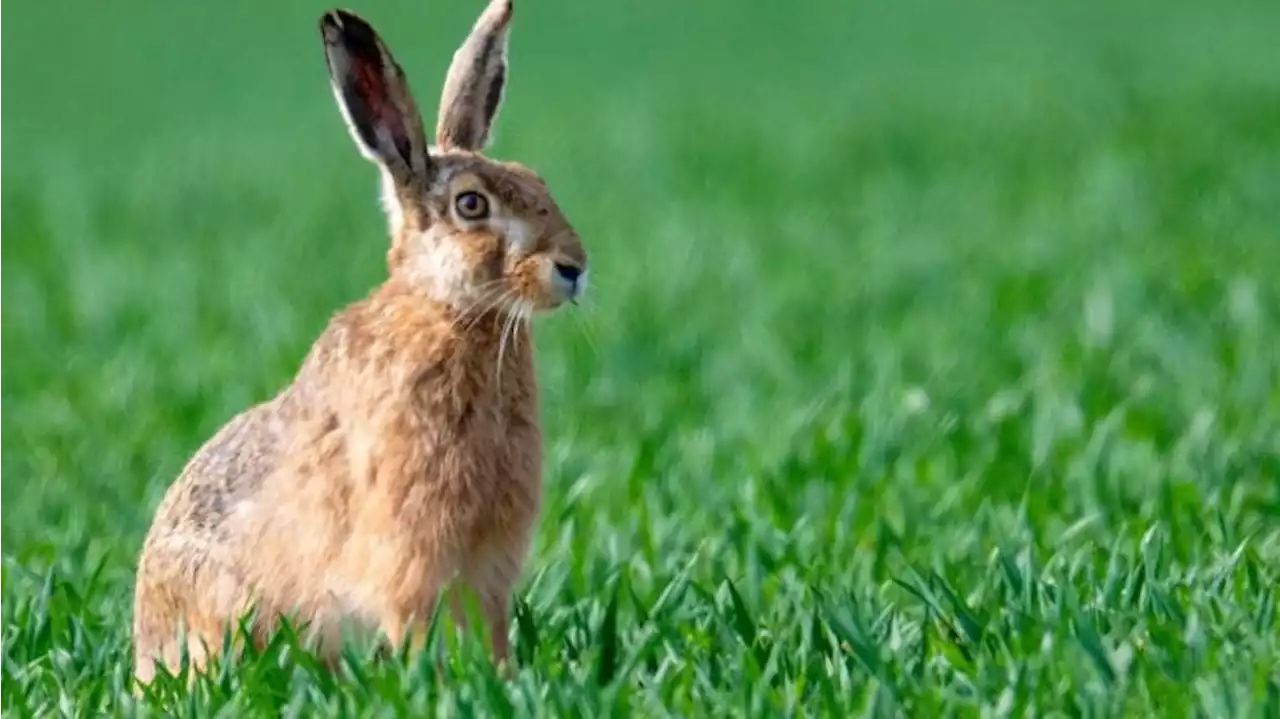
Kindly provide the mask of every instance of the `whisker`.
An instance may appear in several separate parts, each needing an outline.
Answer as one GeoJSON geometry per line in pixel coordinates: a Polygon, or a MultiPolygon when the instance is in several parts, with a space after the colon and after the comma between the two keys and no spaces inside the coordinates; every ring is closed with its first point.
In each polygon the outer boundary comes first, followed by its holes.
{"type": "Polygon", "coordinates": [[[527,318],[528,301],[520,301],[514,304],[513,312],[515,319],[513,326],[513,350],[518,354],[521,330],[526,325],[528,317],[527,318]]]}
{"type": "MultiPolygon", "coordinates": [[[[467,319],[474,312],[481,316],[493,308],[492,306],[495,296],[500,296],[502,280],[491,280],[475,288],[480,290],[480,296],[459,313],[452,325],[456,326],[467,319]]],[[[470,329],[472,325],[467,325],[466,329],[470,329]]]]}
{"type": "Polygon", "coordinates": [[[462,332],[466,332],[473,328],[488,312],[494,309],[514,292],[510,289],[504,289],[501,285],[503,280],[496,280],[481,286],[500,285],[495,287],[491,287],[474,302],[455,320],[455,327],[460,323],[469,319],[466,325],[462,328],[462,332]]]}
{"type": "MultiPolygon", "coordinates": [[[[451,321],[451,325],[456,329],[484,304],[491,298],[492,291],[484,291],[475,299],[464,307],[458,309],[451,321]]],[[[482,309],[478,314],[483,314],[482,309]]]]}
{"type": "Polygon", "coordinates": [[[502,304],[513,294],[512,290],[508,289],[501,292],[494,292],[496,293],[490,300],[483,309],[479,311],[473,319],[464,327],[464,332],[469,330],[473,327],[490,311],[496,308],[502,304]]]}
{"type": "Polygon", "coordinates": [[[501,393],[501,375],[504,363],[505,349],[508,331],[514,326],[515,314],[512,307],[508,306],[502,327],[499,337],[499,343],[497,363],[495,374],[495,379],[499,393],[501,393]]]}
{"type": "Polygon", "coordinates": [[[530,344],[529,351],[531,354],[536,350],[536,346],[533,341],[532,327],[536,311],[535,305],[531,302],[526,302],[524,309],[524,324],[528,335],[530,344]]]}
{"type": "Polygon", "coordinates": [[[584,335],[590,348],[597,357],[602,355],[601,348],[592,323],[594,316],[595,309],[594,305],[584,303],[580,305],[581,311],[572,313],[578,326],[582,329],[584,335]]]}

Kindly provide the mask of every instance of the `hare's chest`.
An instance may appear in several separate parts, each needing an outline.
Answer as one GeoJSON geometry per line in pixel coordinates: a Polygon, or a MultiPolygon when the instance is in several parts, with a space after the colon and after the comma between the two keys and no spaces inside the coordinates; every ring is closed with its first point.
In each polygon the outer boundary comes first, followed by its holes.
{"type": "Polygon", "coordinates": [[[435,448],[438,454],[446,458],[445,464],[468,476],[462,478],[478,486],[490,487],[498,493],[512,486],[536,481],[541,462],[542,436],[536,418],[518,408],[501,403],[477,403],[460,413],[460,420],[453,425],[452,430],[435,448]]]}
{"type": "Polygon", "coordinates": [[[531,403],[514,401],[509,397],[480,389],[474,392],[461,391],[451,396],[441,397],[422,409],[424,431],[419,439],[421,454],[426,460],[421,468],[426,482],[454,488],[468,499],[478,502],[500,502],[508,494],[524,495],[530,486],[538,484],[542,453],[542,437],[535,406],[531,403]]]}
{"type": "Polygon", "coordinates": [[[456,352],[448,359],[422,367],[414,374],[413,411],[419,431],[416,441],[417,475],[413,493],[465,524],[487,524],[491,515],[506,515],[532,505],[536,508],[536,497],[540,489],[542,442],[532,364],[527,356],[508,357],[501,367],[474,362],[476,351],[456,352]]]}

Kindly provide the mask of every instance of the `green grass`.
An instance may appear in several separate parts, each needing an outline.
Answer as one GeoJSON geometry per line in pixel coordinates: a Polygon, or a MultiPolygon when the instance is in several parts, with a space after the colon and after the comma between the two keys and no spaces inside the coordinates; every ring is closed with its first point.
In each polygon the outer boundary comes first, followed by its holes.
{"type": "MultiPolygon", "coordinates": [[[[544,319],[538,337],[547,440],[547,505],[517,604],[515,680],[497,680],[478,642],[465,636],[440,677],[409,661],[373,661],[357,647],[338,676],[322,671],[286,637],[188,689],[174,679],[136,703],[127,690],[133,561],[160,495],[192,451],[233,413],[285,384],[328,316],[382,278],[385,239],[372,170],[355,153],[331,104],[315,27],[323,2],[119,3],[85,6],[64,1],[12,5],[7,47],[11,106],[3,199],[3,705],[6,716],[130,714],[391,716],[429,707],[488,715],[1280,716],[1280,344],[1280,67],[1273,51],[1280,4],[954,3],[524,2],[516,12],[511,90],[493,153],[541,170],[593,253],[590,306],[544,319]]],[[[446,63],[479,9],[476,2],[366,0],[351,6],[380,26],[430,109],[446,63]]]]}

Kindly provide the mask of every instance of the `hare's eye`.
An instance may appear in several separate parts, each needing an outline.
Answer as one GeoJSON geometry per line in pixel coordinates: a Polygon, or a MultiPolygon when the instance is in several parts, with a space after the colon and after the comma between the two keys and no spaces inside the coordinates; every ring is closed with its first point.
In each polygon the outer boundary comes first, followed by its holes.
{"type": "Polygon", "coordinates": [[[462,218],[470,220],[478,220],[486,218],[489,214],[489,203],[483,195],[474,191],[466,191],[457,195],[455,199],[455,207],[458,213],[462,218]]]}

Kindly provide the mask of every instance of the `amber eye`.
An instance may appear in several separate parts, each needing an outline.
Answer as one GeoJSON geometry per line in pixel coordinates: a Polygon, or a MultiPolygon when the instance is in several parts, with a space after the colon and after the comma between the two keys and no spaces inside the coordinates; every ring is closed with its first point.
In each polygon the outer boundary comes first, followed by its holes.
{"type": "Polygon", "coordinates": [[[473,191],[466,191],[457,195],[455,199],[455,209],[462,218],[470,220],[478,220],[486,218],[489,214],[489,205],[487,199],[480,193],[473,191]]]}

